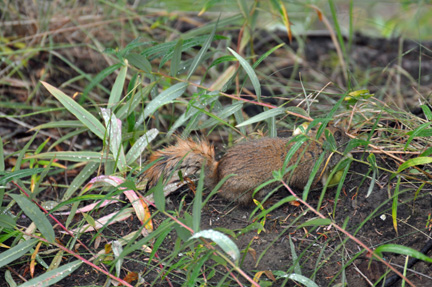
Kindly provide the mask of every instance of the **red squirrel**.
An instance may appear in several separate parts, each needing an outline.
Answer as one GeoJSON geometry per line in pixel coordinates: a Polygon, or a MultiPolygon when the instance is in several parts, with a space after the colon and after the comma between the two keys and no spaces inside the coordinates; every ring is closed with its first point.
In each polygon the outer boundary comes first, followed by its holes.
{"type": "MultiPolygon", "coordinates": [[[[293,138],[265,138],[241,142],[228,149],[219,161],[215,160],[215,148],[206,140],[195,141],[191,139],[178,139],[177,144],[155,152],[151,155],[149,162],[158,161],[142,174],[149,182],[149,186],[154,186],[161,176],[167,176],[178,166],[185,176],[199,173],[204,161],[204,184],[206,188],[213,189],[220,180],[229,175],[234,174],[220,187],[219,194],[225,199],[245,206],[253,203],[252,198],[254,189],[263,183],[273,178],[272,172],[282,169],[287,154],[294,143],[289,141],[293,138]]],[[[324,132],[319,141],[315,140],[316,134],[312,131],[309,139],[296,151],[287,165],[297,164],[294,170],[288,171],[283,178],[289,186],[302,190],[308,181],[316,161],[322,153],[326,153],[324,160],[319,169],[313,182],[312,186],[316,185],[321,177],[326,178],[332,168],[344,157],[338,152],[325,151],[322,144],[325,140],[324,132]]],[[[341,129],[333,127],[327,127],[334,136],[339,152],[344,151],[344,145],[348,142],[349,138],[341,129]]],[[[257,192],[254,196],[259,199],[281,183],[274,183],[257,192]]]]}

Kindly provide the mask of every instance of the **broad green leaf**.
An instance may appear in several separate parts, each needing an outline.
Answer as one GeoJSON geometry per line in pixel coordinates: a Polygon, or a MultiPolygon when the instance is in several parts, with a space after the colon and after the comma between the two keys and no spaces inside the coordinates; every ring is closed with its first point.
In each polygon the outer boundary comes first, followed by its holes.
{"type": "Polygon", "coordinates": [[[139,157],[150,142],[158,135],[159,131],[156,129],[152,129],[148,131],[142,136],[137,140],[128,152],[126,156],[126,163],[130,165],[131,164],[139,157]]]}
{"type": "Polygon", "coordinates": [[[424,254],[414,249],[405,246],[394,244],[385,244],[376,248],[374,251],[378,256],[383,257],[382,252],[386,252],[399,254],[406,255],[431,263],[432,263],[432,258],[427,256],[424,254]]]}
{"type": "Polygon", "coordinates": [[[261,99],[261,87],[257,76],[255,72],[248,62],[244,59],[232,49],[228,48],[228,49],[237,59],[248,75],[255,90],[256,95],[259,102],[261,99]]]}
{"type": "Polygon", "coordinates": [[[25,177],[26,177],[43,172],[44,168],[31,168],[33,169],[28,169],[15,171],[11,172],[10,171],[4,172],[0,172],[0,186],[5,184],[13,180],[19,179],[25,177]]]}
{"type": "Polygon", "coordinates": [[[302,275],[293,273],[288,275],[288,278],[292,280],[300,283],[307,287],[319,287],[317,284],[310,279],[302,275]]]}
{"type": "Polygon", "coordinates": [[[145,119],[152,114],[160,107],[171,102],[173,100],[181,96],[185,91],[188,85],[189,84],[185,82],[181,82],[172,86],[164,91],[155,98],[145,107],[144,112],[144,119],[145,119]]]}
{"type": "Polygon", "coordinates": [[[97,136],[101,139],[105,138],[104,137],[105,129],[103,125],[98,121],[96,117],[91,114],[80,105],[71,98],[58,89],[51,85],[47,83],[42,81],[42,84],[47,88],[50,93],[60,101],[67,110],[76,116],[78,120],[79,120],[97,136]]]}
{"type": "Polygon", "coordinates": [[[108,108],[113,109],[119,102],[121,98],[127,73],[127,60],[125,60],[125,64],[121,69],[115,81],[111,91],[108,103],[108,108]]]}
{"type": "Polygon", "coordinates": [[[21,257],[22,256],[34,246],[38,241],[37,239],[32,238],[32,239],[22,242],[8,250],[1,253],[0,254],[0,268],[21,257]]]}
{"type": "Polygon", "coordinates": [[[285,113],[285,109],[280,107],[281,108],[275,108],[261,113],[239,124],[235,127],[240,127],[245,126],[250,124],[268,119],[285,113]]]}
{"type": "Polygon", "coordinates": [[[85,151],[81,152],[67,151],[62,152],[48,152],[35,155],[31,155],[26,157],[27,158],[49,159],[54,158],[61,160],[77,162],[93,161],[94,162],[104,162],[109,159],[110,161],[115,160],[111,154],[107,155],[100,152],[91,152],[85,151]]]}
{"type": "Polygon", "coordinates": [[[406,169],[410,167],[432,163],[432,157],[416,157],[418,158],[413,158],[408,160],[399,166],[399,167],[397,172],[399,173],[406,169]]]}
{"type": "Polygon", "coordinates": [[[22,211],[34,222],[36,226],[46,239],[50,242],[55,242],[55,236],[54,231],[52,226],[46,217],[46,216],[39,208],[36,204],[31,201],[26,197],[22,195],[16,194],[9,194],[9,196],[13,198],[18,204],[22,211]]]}
{"type": "Polygon", "coordinates": [[[145,72],[146,73],[150,74],[152,70],[151,65],[147,58],[143,55],[138,54],[134,53],[130,53],[126,58],[129,62],[132,65],[145,72]]]}
{"type": "Polygon", "coordinates": [[[226,253],[237,263],[240,256],[240,253],[237,246],[236,245],[229,237],[222,233],[218,231],[212,230],[204,230],[194,234],[194,235],[189,238],[189,240],[202,237],[213,241],[226,253]]]}
{"type": "Polygon", "coordinates": [[[41,287],[45,287],[50,286],[69,276],[72,273],[83,263],[80,259],[72,262],[65,265],[59,267],[53,270],[46,272],[39,276],[30,280],[19,286],[20,287],[30,287],[34,286],[41,287]]]}
{"type": "Polygon", "coordinates": [[[0,214],[0,227],[9,229],[13,229],[16,225],[15,219],[10,216],[6,214],[0,214]]]}

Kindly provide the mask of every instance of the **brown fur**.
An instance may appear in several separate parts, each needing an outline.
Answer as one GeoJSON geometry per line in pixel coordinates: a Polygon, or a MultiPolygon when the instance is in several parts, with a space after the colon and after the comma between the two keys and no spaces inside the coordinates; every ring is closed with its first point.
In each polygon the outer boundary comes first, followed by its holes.
{"type": "MultiPolygon", "coordinates": [[[[160,177],[169,175],[181,161],[180,168],[185,176],[198,173],[204,161],[205,183],[206,188],[213,189],[218,182],[228,175],[233,174],[220,188],[219,194],[226,199],[244,205],[252,204],[252,197],[254,189],[261,184],[273,178],[272,172],[282,168],[287,154],[294,143],[290,143],[291,138],[264,138],[253,140],[240,143],[228,149],[219,162],[215,160],[214,146],[203,140],[197,142],[190,139],[185,140],[179,139],[176,145],[168,147],[164,150],[155,152],[150,158],[150,162],[161,159],[143,174],[148,179],[151,186],[156,184],[160,177]]],[[[319,143],[313,140],[306,141],[295,153],[287,166],[298,164],[294,170],[285,174],[284,179],[292,187],[303,190],[309,178],[316,161],[324,151],[321,143],[326,139],[322,136],[319,143]]],[[[325,174],[340,161],[342,155],[336,154],[326,154],[326,158],[330,158],[326,167],[325,165],[326,159],[321,165],[312,185],[318,184],[321,174],[325,174]]],[[[333,134],[339,147],[344,145],[349,139],[342,130],[333,127],[329,129],[333,134]]],[[[277,186],[277,184],[273,184],[261,190],[254,196],[260,198],[277,186]]]]}

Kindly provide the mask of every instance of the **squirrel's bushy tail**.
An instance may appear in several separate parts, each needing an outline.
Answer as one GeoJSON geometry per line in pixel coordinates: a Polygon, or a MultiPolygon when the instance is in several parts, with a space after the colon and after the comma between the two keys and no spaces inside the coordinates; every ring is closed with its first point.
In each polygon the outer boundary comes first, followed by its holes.
{"type": "MultiPolygon", "coordinates": [[[[163,150],[157,151],[152,154],[148,162],[158,161],[154,165],[144,172],[143,176],[148,179],[150,187],[156,185],[160,177],[168,177],[174,169],[181,170],[184,177],[198,173],[201,169],[203,162],[205,162],[204,173],[205,171],[205,184],[208,188],[214,186],[217,181],[217,169],[218,163],[215,159],[215,153],[213,145],[204,140],[195,141],[191,139],[184,140],[179,138],[176,145],[169,146],[163,150]]],[[[176,181],[176,172],[170,182],[176,181]]]]}

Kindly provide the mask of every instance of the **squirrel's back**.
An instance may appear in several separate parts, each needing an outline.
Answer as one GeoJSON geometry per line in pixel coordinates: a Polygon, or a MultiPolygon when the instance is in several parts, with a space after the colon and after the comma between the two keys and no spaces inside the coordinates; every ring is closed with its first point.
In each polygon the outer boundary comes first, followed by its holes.
{"type": "MultiPolygon", "coordinates": [[[[179,139],[176,145],[170,146],[163,150],[155,152],[150,158],[150,162],[157,161],[144,175],[149,181],[150,185],[155,185],[161,176],[167,176],[175,170],[182,170],[184,176],[188,176],[199,172],[204,162],[204,185],[211,190],[221,180],[229,175],[234,175],[227,179],[220,189],[219,194],[230,201],[234,201],[243,205],[251,204],[254,189],[263,183],[273,178],[273,171],[282,169],[287,155],[295,142],[290,142],[291,138],[262,138],[262,139],[246,141],[230,147],[218,163],[215,159],[214,147],[205,140],[194,141],[190,139],[185,140],[179,139]]],[[[322,144],[323,136],[319,142],[312,140],[305,142],[292,156],[287,166],[295,165],[294,169],[284,175],[284,179],[292,188],[303,189],[307,182],[318,158],[324,151],[322,144]]],[[[333,155],[326,151],[326,157],[331,157],[330,165],[321,164],[312,185],[319,183],[320,175],[334,167],[342,157],[339,153],[333,155]]],[[[347,142],[349,138],[338,128],[330,128],[339,147],[347,142]]],[[[280,183],[275,183],[261,190],[255,197],[260,198],[278,185],[280,183]]]]}

